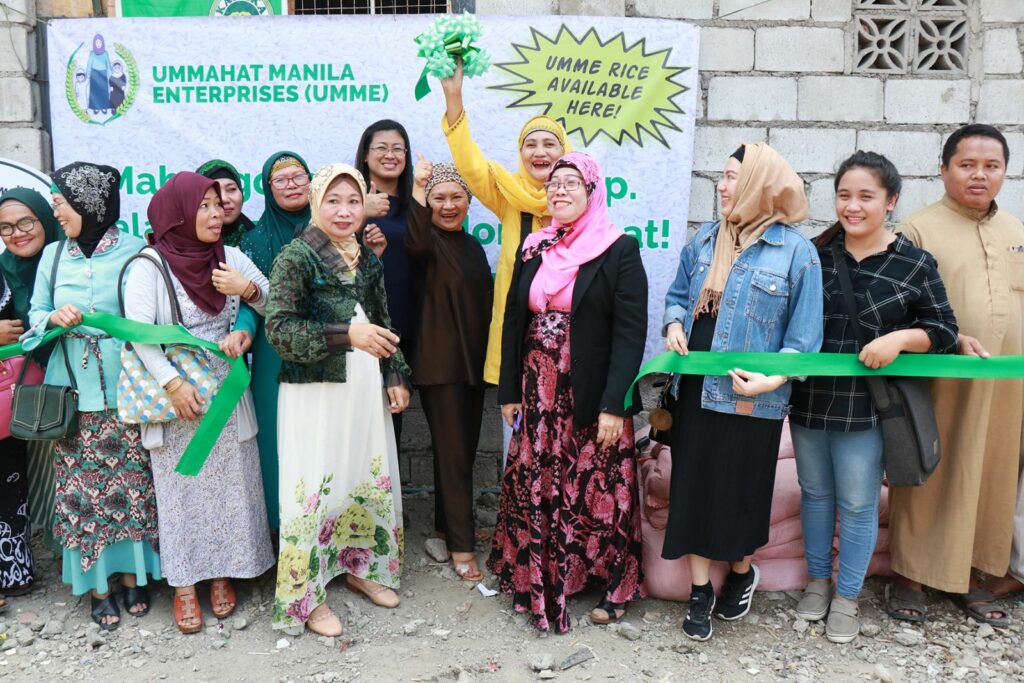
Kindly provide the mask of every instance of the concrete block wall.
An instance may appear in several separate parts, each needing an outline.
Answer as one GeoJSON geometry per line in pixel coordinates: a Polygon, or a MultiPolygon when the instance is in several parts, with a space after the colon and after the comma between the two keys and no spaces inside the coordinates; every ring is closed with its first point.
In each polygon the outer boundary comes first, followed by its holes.
{"type": "Polygon", "coordinates": [[[43,129],[40,112],[40,91],[35,79],[40,67],[36,63],[36,0],[3,0],[0,4],[0,157],[10,158],[37,168],[46,168],[50,165],[49,136],[43,129]]]}

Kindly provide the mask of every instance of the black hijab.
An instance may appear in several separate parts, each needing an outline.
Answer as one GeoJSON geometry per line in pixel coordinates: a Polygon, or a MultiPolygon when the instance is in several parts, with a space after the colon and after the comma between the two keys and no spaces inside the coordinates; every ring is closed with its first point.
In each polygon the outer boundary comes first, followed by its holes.
{"type": "MultiPolygon", "coordinates": [[[[242,183],[240,175],[234,165],[219,159],[214,159],[205,163],[196,169],[197,173],[214,180],[224,179],[232,181],[242,189],[242,183]]],[[[244,234],[252,230],[256,225],[243,212],[232,224],[225,223],[222,229],[224,243],[231,246],[238,246],[244,234]]]]}
{"type": "Polygon", "coordinates": [[[80,248],[87,258],[91,256],[105,233],[119,219],[120,200],[119,193],[120,173],[113,167],[82,162],[74,162],[54,171],[51,177],[55,191],[59,193],[74,211],[82,217],[82,228],[78,237],[73,240],[80,248]]]}

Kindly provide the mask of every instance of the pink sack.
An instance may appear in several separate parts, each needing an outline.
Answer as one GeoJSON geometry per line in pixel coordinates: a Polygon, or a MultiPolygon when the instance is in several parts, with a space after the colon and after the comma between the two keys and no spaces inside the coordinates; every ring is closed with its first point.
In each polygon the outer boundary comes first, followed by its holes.
{"type": "MultiPolygon", "coordinates": [[[[25,356],[17,356],[0,361],[0,440],[10,437],[10,425],[12,413],[12,406],[14,389],[25,362],[25,356]]],[[[25,386],[42,384],[44,376],[43,368],[31,361],[25,375],[24,382],[25,386]]]]}

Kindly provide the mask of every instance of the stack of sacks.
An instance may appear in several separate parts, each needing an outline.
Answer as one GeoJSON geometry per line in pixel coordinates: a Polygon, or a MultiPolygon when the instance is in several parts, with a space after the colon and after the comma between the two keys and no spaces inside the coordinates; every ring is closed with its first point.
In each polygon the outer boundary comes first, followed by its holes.
{"type": "MultiPolygon", "coordinates": [[[[774,490],[768,543],[755,552],[754,561],[762,571],[758,589],[764,591],[802,590],[808,582],[800,517],[800,491],[788,420],[782,434],[774,490]]],[[[668,506],[671,472],[671,453],[668,447],[652,441],[640,452],[639,463],[645,585],[650,597],[683,601],[689,600],[691,584],[688,564],[685,556],[676,560],[665,560],[661,556],[668,516],[668,506]]],[[[888,488],[883,484],[880,503],[880,528],[876,548],[867,575],[891,575],[888,545],[888,488]]],[[[725,562],[717,562],[712,565],[711,580],[718,589],[729,569],[725,562]]],[[[637,434],[638,441],[649,433],[646,427],[637,434]]],[[[833,547],[838,554],[838,525],[833,547]]]]}

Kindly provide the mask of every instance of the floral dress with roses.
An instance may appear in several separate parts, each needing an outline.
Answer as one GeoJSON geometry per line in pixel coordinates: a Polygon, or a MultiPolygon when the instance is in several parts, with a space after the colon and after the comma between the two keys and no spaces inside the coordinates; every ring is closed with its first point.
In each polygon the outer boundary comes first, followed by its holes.
{"type": "MultiPolygon", "coordinates": [[[[280,503],[281,527],[273,626],[282,630],[303,626],[312,611],[326,600],[326,586],[334,577],[346,573],[395,589],[399,587],[403,533],[396,444],[391,419],[383,394],[379,361],[363,351],[353,350],[347,357],[347,382],[294,383],[281,382],[279,398],[280,503]]],[[[361,307],[352,322],[366,322],[361,307]]]]}

